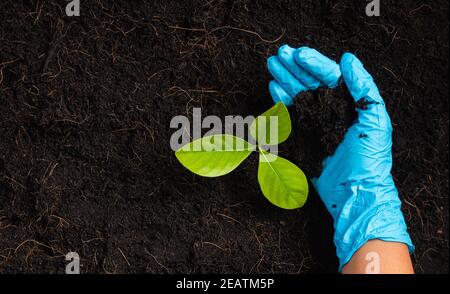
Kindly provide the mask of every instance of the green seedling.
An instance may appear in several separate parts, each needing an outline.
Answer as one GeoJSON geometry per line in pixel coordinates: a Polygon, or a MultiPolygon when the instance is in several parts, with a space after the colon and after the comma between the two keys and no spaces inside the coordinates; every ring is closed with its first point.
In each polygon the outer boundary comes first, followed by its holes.
{"type": "Polygon", "coordinates": [[[301,207],[305,204],[309,190],[307,179],[302,170],[288,160],[266,151],[268,141],[271,146],[277,145],[287,140],[291,132],[291,122],[288,110],[283,103],[278,103],[253,121],[250,127],[250,135],[257,141],[256,146],[240,138],[227,134],[205,136],[189,143],[177,150],[175,154],[180,163],[193,173],[206,177],[218,177],[229,173],[236,168],[253,152],[259,152],[258,180],[262,193],[272,204],[285,209],[293,209],[301,207]]]}

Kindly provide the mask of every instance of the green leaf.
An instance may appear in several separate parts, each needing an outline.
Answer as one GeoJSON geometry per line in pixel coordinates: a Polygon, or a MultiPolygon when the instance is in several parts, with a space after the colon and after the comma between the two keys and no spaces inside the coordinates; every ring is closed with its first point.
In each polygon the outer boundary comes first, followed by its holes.
{"type": "Polygon", "coordinates": [[[253,122],[250,127],[250,133],[253,138],[257,141],[259,145],[277,145],[285,141],[289,136],[291,132],[291,122],[289,113],[285,105],[281,101],[274,106],[256,118],[253,122]],[[273,121],[269,118],[273,117],[277,118],[277,125],[272,126],[273,130],[271,130],[271,126],[273,121]],[[264,142],[259,142],[262,140],[264,142]]]}
{"type": "Polygon", "coordinates": [[[257,147],[240,138],[227,134],[219,135],[221,134],[208,136],[195,140],[190,143],[185,145],[178,150],[175,154],[180,163],[193,173],[206,177],[216,177],[224,175],[232,171],[256,149],[257,147]]]}
{"type": "Polygon", "coordinates": [[[308,183],[305,174],[296,165],[285,159],[261,150],[259,159],[258,178],[261,190],[266,198],[273,204],[281,208],[288,209],[293,209],[301,207],[305,204],[309,190],[308,183]]]}

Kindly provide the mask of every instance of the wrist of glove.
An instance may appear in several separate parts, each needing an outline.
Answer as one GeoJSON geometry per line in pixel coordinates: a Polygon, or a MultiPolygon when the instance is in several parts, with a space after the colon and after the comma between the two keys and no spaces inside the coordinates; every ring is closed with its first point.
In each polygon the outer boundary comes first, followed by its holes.
{"type": "Polygon", "coordinates": [[[358,118],[354,125],[350,128],[335,153],[324,161],[322,173],[318,179],[313,179],[313,183],[321,198],[334,219],[335,234],[334,239],[340,264],[339,271],[351,258],[356,251],[368,241],[374,239],[405,243],[412,253],[414,249],[401,209],[401,202],[391,174],[392,162],[392,126],[384,102],[372,77],[354,55],[349,53],[344,54],[339,65],[312,48],[304,47],[296,50],[286,45],[280,48],[278,55],[268,58],[268,68],[275,80],[268,85],[274,102],[282,101],[287,105],[293,104],[293,99],[302,91],[313,90],[321,86],[334,87],[343,79],[355,101],[365,100],[365,107],[357,108],[358,118]]]}
{"type": "Polygon", "coordinates": [[[411,253],[414,249],[401,211],[401,203],[394,188],[390,195],[380,191],[375,192],[370,190],[365,190],[363,187],[353,186],[350,191],[344,192],[349,198],[343,205],[342,209],[337,214],[334,225],[335,229],[334,241],[336,245],[337,253],[339,260],[339,272],[341,272],[344,265],[348,263],[356,251],[368,241],[375,239],[386,241],[406,243],[411,253]]]}
{"type": "MultiPolygon", "coordinates": [[[[317,191],[334,220],[334,226],[335,232],[334,239],[337,255],[339,259],[339,272],[341,272],[344,265],[349,262],[354,253],[369,240],[377,239],[386,241],[406,243],[411,253],[415,250],[407,230],[407,227],[401,209],[401,202],[396,188],[391,175],[389,174],[383,179],[372,179],[381,181],[377,183],[366,180],[359,181],[349,178],[346,182],[342,182],[338,187],[331,187],[327,182],[326,177],[339,178],[340,169],[334,169],[331,164],[322,174],[320,178],[313,181],[317,191]]],[[[382,167],[389,171],[389,167],[382,167]]],[[[336,159],[336,164],[340,161],[336,159]]]]}

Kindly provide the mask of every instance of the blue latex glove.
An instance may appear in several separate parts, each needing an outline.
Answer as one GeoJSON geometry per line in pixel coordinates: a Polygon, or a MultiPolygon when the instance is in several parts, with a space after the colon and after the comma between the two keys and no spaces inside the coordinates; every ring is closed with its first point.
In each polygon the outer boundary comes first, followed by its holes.
{"type": "MultiPolygon", "coordinates": [[[[401,209],[401,203],[391,174],[392,162],[392,126],[384,102],[372,77],[365,69],[360,61],[353,54],[347,53],[341,58],[340,69],[344,80],[355,102],[364,99],[368,101],[367,107],[357,108],[358,118],[355,124],[349,129],[342,142],[338,147],[334,155],[324,160],[322,173],[318,179],[313,179],[313,183],[321,198],[334,219],[335,234],[334,239],[340,264],[339,271],[351,258],[356,251],[369,240],[374,239],[405,243],[408,247],[411,254],[415,250],[408,233],[401,209]]],[[[307,73],[336,73],[333,64],[321,57],[314,58],[317,62],[308,64],[308,60],[301,60],[303,56],[299,56],[297,61],[307,73]],[[322,64],[319,60],[325,60],[322,64]]],[[[339,80],[338,76],[335,81],[339,80]]]]}
{"type": "Polygon", "coordinates": [[[279,48],[278,55],[270,57],[267,62],[269,70],[275,80],[269,83],[269,89],[274,102],[277,103],[281,101],[288,106],[293,105],[294,99],[300,92],[304,91],[317,89],[320,86],[327,86],[333,88],[337,85],[341,74],[339,66],[336,62],[323,55],[316,50],[308,47],[302,47],[298,49],[291,48],[287,44],[279,48]]]}

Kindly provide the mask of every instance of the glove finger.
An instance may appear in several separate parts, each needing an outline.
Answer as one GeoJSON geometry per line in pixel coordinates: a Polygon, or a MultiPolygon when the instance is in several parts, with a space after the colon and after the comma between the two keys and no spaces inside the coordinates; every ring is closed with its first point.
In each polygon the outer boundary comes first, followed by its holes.
{"type": "Polygon", "coordinates": [[[272,80],[269,84],[269,90],[273,100],[275,104],[279,102],[283,102],[286,106],[290,106],[293,105],[293,98],[280,86],[278,82],[272,80]]]}
{"type": "Polygon", "coordinates": [[[367,71],[364,67],[360,60],[354,55],[350,53],[345,53],[342,57],[340,64],[341,69],[344,80],[351,94],[356,102],[362,98],[366,98],[375,102],[383,103],[383,99],[381,97],[378,89],[371,75],[367,71]]]}
{"type": "Polygon", "coordinates": [[[334,61],[330,59],[316,50],[308,47],[302,47],[297,49],[294,56],[295,62],[302,68],[318,79],[329,87],[333,88],[337,86],[341,76],[341,72],[338,64],[334,61]]]}
{"type": "Polygon", "coordinates": [[[294,97],[303,91],[308,90],[306,86],[304,85],[287,70],[282,64],[277,56],[271,56],[267,62],[269,71],[281,87],[292,97],[294,97]]]}
{"type": "Polygon", "coordinates": [[[340,66],[344,80],[352,96],[357,104],[357,110],[359,114],[358,119],[358,127],[364,127],[367,129],[383,130],[390,131],[392,130],[390,119],[383,100],[375,83],[371,75],[367,71],[359,59],[354,55],[350,53],[345,53],[342,58],[340,66]]]}
{"type": "Polygon", "coordinates": [[[322,84],[319,80],[302,68],[296,63],[294,58],[296,50],[288,45],[284,45],[279,48],[278,53],[278,57],[281,62],[295,77],[301,81],[304,85],[312,90],[316,89],[322,84]]]}

